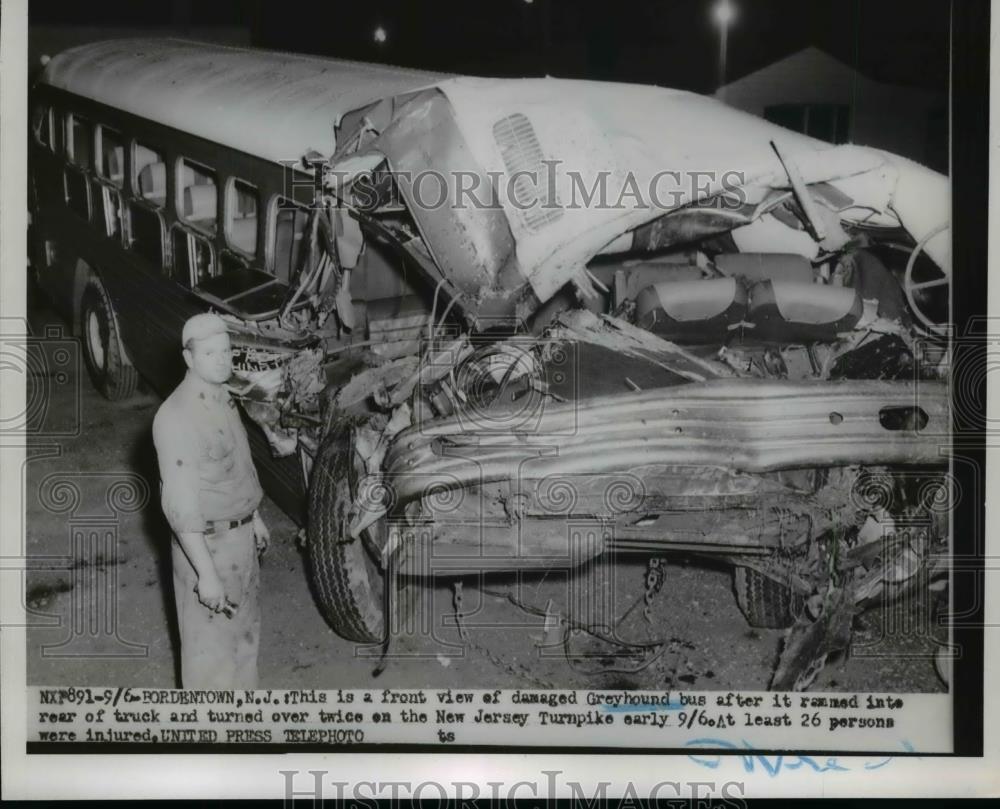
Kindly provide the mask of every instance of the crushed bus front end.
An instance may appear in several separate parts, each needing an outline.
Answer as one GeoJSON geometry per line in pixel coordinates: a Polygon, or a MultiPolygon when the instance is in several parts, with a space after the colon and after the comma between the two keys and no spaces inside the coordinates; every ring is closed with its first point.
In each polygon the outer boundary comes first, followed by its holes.
{"type": "Polygon", "coordinates": [[[950,273],[947,180],[925,168],[873,149],[828,146],[687,93],[585,82],[454,80],[366,107],[340,121],[338,147],[321,168],[327,203],[313,245],[336,265],[340,286],[317,296],[330,319],[305,348],[283,348],[255,366],[268,325],[244,323],[246,406],[280,452],[298,452],[311,483],[308,540],[323,610],[339,633],[359,641],[381,641],[386,634],[387,579],[573,568],[618,554],[688,554],[730,563],[740,606],[751,625],[799,628],[775,674],[774,687],[805,687],[815,664],[842,643],[846,615],[933,577],[933,558],[948,542],[948,399],[946,322],[950,273]],[[377,253],[420,280],[424,290],[362,301],[352,283],[377,253]],[[420,188],[438,177],[437,205],[420,188]],[[336,342],[361,325],[362,342],[336,342]]]}

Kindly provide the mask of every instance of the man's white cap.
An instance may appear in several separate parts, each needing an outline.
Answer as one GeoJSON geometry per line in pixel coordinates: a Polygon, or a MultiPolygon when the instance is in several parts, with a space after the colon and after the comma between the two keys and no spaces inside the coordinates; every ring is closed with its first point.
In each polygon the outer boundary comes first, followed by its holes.
{"type": "Polygon", "coordinates": [[[219,334],[227,333],[227,327],[225,321],[217,315],[212,313],[202,313],[193,316],[185,322],[182,333],[182,347],[188,348],[190,341],[204,339],[219,334]]]}

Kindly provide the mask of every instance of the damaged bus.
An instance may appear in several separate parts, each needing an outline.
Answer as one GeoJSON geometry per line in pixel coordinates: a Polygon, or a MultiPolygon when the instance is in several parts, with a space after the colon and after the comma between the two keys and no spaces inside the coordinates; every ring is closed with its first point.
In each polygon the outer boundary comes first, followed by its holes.
{"type": "Polygon", "coordinates": [[[771,686],[804,688],[826,655],[845,645],[853,615],[868,605],[932,582],[949,541],[947,323],[950,310],[950,190],[947,178],[904,158],[858,145],[833,146],[684,91],[579,80],[473,78],[171,40],[118,40],[77,47],[51,59],[32,91],[33,268],[42,289],[71,317],[95,385],[109,399],[126,399],[141,376],[163,394],[180,381],[180,325],[196,311],[217,311],[230,323],[236,370],[233,385],[268,494],[306,530],[310,572],[319,607],[340,636],[363,643],[385,643],[401,585],[443,576],[579,568],[616,553],[710,557],[732,566],[736,599],[751,626],[795,627],[771,686]]]}

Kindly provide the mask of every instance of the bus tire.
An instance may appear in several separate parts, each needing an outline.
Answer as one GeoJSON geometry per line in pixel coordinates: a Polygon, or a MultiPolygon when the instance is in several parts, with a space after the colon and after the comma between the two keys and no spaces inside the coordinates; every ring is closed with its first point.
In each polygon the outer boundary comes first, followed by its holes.
{"type": "Polygon", "coordinates": [[[801,596],[790,587],[782,584],[752,568],[737,566],[734,570],[734,585],[738,605],[751,627],[759,628],[784,629],[794,624],[803,607],[804,602],[801,596]]]}
{"type": "Polygon", "coordinates": [[[112,401],[124,401],[134,394],[137,386],[138,374],[127,358],[122,344],[112,303],[104,287],[98,279],[92,278],[88,283],[81,298],[80,313],[84,357],[94,386],[104,397],[112,401]]]}
{"type": "Polygon", "coordinates": [[[335,632],[346,639],[361,643],[381,643],[385,636],[384,584],[382,572],[362,538],[352,539],[347,534],[350,512],[357,486],[357,476],[354,466],[354,430],[350,427],[331,432],[324,441],[312,467],[308,516],[308,543],[310,578],[323,615],[335,632]]]}

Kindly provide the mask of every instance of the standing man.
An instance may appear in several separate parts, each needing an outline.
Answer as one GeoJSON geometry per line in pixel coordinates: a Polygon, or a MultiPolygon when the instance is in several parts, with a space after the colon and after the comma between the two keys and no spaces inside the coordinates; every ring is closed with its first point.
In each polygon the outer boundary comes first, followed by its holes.
{"type": "Polygon", "coordinates": [[[257,510],[262,493],[239,412],[224,386],[232,372],[231,345],[225,322],[215,314],[198,314],[184,324],[182,336],[183,354],[188,370],[183,381],[160,407],[153,422],[153,436],[159,461],[162,509],[173,531],[172,554],[174,589],[181,644],[181,684],[183,688],[206,689],[256,688],[260,627],[258,554],[266,550],[270,535],[257,510]]]}

